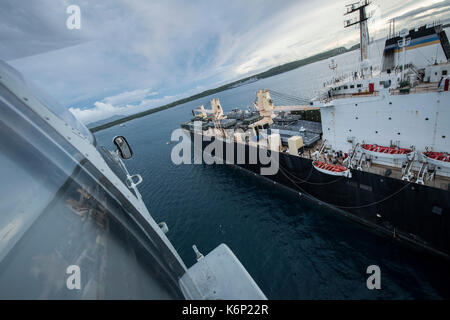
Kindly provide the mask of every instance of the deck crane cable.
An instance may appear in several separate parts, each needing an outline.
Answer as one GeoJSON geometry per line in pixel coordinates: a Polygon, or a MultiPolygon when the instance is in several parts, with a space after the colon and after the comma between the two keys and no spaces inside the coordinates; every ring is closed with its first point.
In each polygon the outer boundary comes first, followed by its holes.
{"type": "Polygon", "coordinates": [[[326,182],[312,182],[308,181],[312,173],[313,169],[313,168],[311,165],[310,171],[308,175],[305,180],[302,179],[297,177],[281,166],[281,164],[279,164],[280,170],[285,170],[286,173],[294,180],[295,180],[300,183],[304,183],[314,185],[326,185],[334,183],[342,179],[344,177],[340,177],[332,181],[326,182]]]}
{"type": "Polygon", "coordinates": [[[289,103],[299,104],[303,105],[305,104],[309,104],[309,100],[305,99],[295,98],[282,95],[274,94],[273,93],[273,98],[275,98],[277,100],[281,100],[286,101],[289,103]]]}
{"type": "Polygon", "coordinates": [[[275,94],[273,94],[272,97],[273,99],[282,104],[290,104],[295,103],[293,104],[298,104],[298,102],[297,100],[289,99],[283,96],[279,96],[275,94]]]}
{"type": "Polygon", "coordinates": [[[282,96],[284,97],[293,99],[299,101],[309,101],[310,99],[308,98],[300,97],[284,93],[276,91],[271,90],[270,93],[274,93],[276,95],[282,96]]]}
{"type": "Polygon", "coordinates": [[[271,90],[270,92],[273,97],[277,100],[282,100],[289,103],[300,104],[302,105],[311,103],[310,102],[310,99],[301,97],[297,97],[292,95],[287,94],[271,90]]]}
{"type": "MultiPolygon", "coordinates": [[[[334,207],[342,209],[355,209],[364,208],[376,205],[385,201],[393,197],[402,191],[412,183],[408,182],[405,186],[401,187],[400,189],[388,196],[382,199],[368,204],[357,206],[341,206],[333,204],[328,202],[323,201],[319,201],[321,202],[334,207]]],[[[287,175],[286,174],[283,169],[280,168],[280,172],[296,186],[305,194],[312,198],[317,199],[314,196],[306,192],[293,180],[287,175]]]]}

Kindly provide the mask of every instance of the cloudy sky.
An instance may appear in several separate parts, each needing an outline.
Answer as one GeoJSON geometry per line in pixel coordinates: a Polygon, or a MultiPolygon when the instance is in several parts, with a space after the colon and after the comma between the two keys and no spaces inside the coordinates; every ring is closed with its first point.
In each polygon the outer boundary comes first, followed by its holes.
{"type": "MultiPolygon", "coordinates": [[[[297,1],[277,0],[207,0],[162,1],[150,0],[69,0],[46,0],[26,1],[0,0],[0,58],[7,61],[48,92],[86,123],[115,115],[123,115],[141,111],[259,72],[283,63],[303,58],[337,46],[349,46],[358,42],[359,34],[356,28],[343,29],[345,5],[350,1],[333,0],[297,1]],[[74,4],[81,8],[81,29],[70,30],[66,27],[67,7],[74,4]]],[[[416,0],[375,0],[369,10],[374,16],[369,26],[372,37],[378,38],[386,35],[389,20],[397,16],[397,31],[403,26],[413,26],[439,19],[443,22],[450,22],[450,1],[416,0]]]]}

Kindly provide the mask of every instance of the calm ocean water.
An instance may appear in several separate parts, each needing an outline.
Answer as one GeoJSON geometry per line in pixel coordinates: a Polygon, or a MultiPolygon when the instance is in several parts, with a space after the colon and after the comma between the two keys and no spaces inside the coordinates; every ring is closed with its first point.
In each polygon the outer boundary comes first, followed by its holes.
{"type": "MultiPolygon", "coordinates": [[[[229,90],[129,122],[123,127],[116,126],[96,133],[98,143],[113,149],[111,141],[115,135],[124,135],[129,141],[135,153],[134,158],[126,162],[129,172],[141,174],[144,180],[139,189],[155,221],[166,221],[170,230],[167,235],[188,266],[194,264],[196,258],[191,246],[195,244],[204,255],[221,243],[227,243],[270,299],[450,299],[450,265],[438,259],[422,255],[393,243],[389,240],[375,235],[361,226],[343,219],[328,209],[304,201],[234,167],[222,165],[173,165],[170,156],[173,144],[168,144],[172,131],[191,117],[191,110],[203,104],[208,108],[211,97],[219,97],[225,111],[238,107],[249,107],[255,99],[255,91],[266,88],[297,96],[310,97],[330,75],[327,61],[309,65],[286,73],[229,90]],[[381,268],[381,290],[368,290],[366,286],[366,267],[375,264],[381,268]]],[[[358,52],[350,52],[335,58],[342,72],[353,71],[358,52]]]]}

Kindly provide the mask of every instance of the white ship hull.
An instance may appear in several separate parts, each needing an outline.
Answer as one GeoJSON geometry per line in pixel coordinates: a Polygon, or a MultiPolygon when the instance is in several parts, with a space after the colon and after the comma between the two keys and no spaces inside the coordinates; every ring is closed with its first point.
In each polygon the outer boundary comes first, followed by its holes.
{"type": "MultiPolygon", "coordinates": [[[[388,90],[382,90],[379,94],[371,97],[354,97],[334,99],[327,103],[321,105],[321,112],[323,139],[331,150],[340,151],[344,153],[350,153],[356,144],[370,143],[388,146],[393,144],[405,147],[415,146],[416,154],[414,168],[421,168],[418,162],[422,157],[422,152],[428,149],[450,152],[450,92],[435,92],[391,95],[388,90]]],[[[408,159],[406,155],[391,155],[363,150],[371,158],[374,163],[396,167],[401,167],[402,163],[408,159]]],[[[442,176],[450,176],[450,167],[446,164],[439,163],[439,169],[437,173],[442,176]]],[[[429,163],[438,164],[431,161],[429,163]]]]}

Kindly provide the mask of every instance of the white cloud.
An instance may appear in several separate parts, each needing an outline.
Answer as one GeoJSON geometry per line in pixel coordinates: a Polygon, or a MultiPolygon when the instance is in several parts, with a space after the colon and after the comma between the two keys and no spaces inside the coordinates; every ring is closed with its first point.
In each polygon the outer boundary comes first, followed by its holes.
{"type": "Polygon", "coordinates": [[[138,90],[128,91],[124,92],[114,96],[104,98],[103,101],[108,104],[115,105],[121,105],[133,102],[140,101],[144,100],[146,97],[153,96],[158,94],[158,92],[151,92],[151,89],[136,89],[138,90]]]}
{"type": "Polygon", "coordinates": [[[168,103],[177,99],[181,98],[182,94],[171,96],[164,96],[159,98],[145,99],[144,98],[156,95],[156,92],[150,92],[150,89],[145,89],[141,90],[137,90],[129,92],[125,92],[114,96],[104,98],[103,100],[94,102],[94,106],[91,108],[70,107],[69,109],[77,118],[79,120],[85,124],[87,124],[118,115],[125,116],[151,109],[168,103]],[[139,101],[139,103],[132,104],[129,102],[139,101]]]}
{"type": "Polygon", "coordinates": [[[131,110],[131,106],[116,107],[110,104],[98,101],[94,103],[94,107],[89,109],[82,109],[74,107],[68,109],[74,114],[77,119],[86,124],[92,122],[100,120],[115,115],[124,115],[131,110]]]}
{"type": "MultiPolygon", "coordinates": [[[[344,29],[343,24],[346,1],[251,0],[207,1],[167,1],[119,0],[104,2],[78,0],[82,13],[82,28],[78,37],[88,42],[48,53],[12,61],[13,66],[19,69],[28,78],[36,82],[63,104],[72,106],[71,110],[83,119],[96,119],[117,114],[126,114],[154,106],[159,100],[169,102],[166,97],[183,97],[269,68],[287,62],[303,58],[331,48],[355,44],[358,40],[358,31],[352,28],[344,29]],[[153,98],[158,91],[163,98],[153,98]]],[[[5,8],[14,8],[16,15],[5,13],[0,3],[0,28],[0,37],[11,37],[11,26],[21,29],[13,35],[28,35],[26,43],[37,37],[40,42],[53,40],[63,41],[68,30],[59,30],[65,27],[66,10],[59,10],[68,2],[55,6],[51,0],[41,0],[28,11],[28,5],[15,1],[5,8]]],[[[426,0],[377,0],[380,9],[375,22],[369,26],[373,37],[386,36],[387,20],[399,15],[408,16],[408,12],[436,5],[436,1],[426,0]]],[[[413,16],[398,22],[397,27],[421,22],[413,16]]],[[[437,17],[449,18],[449,13],[441,12],[437,17]]]]}

